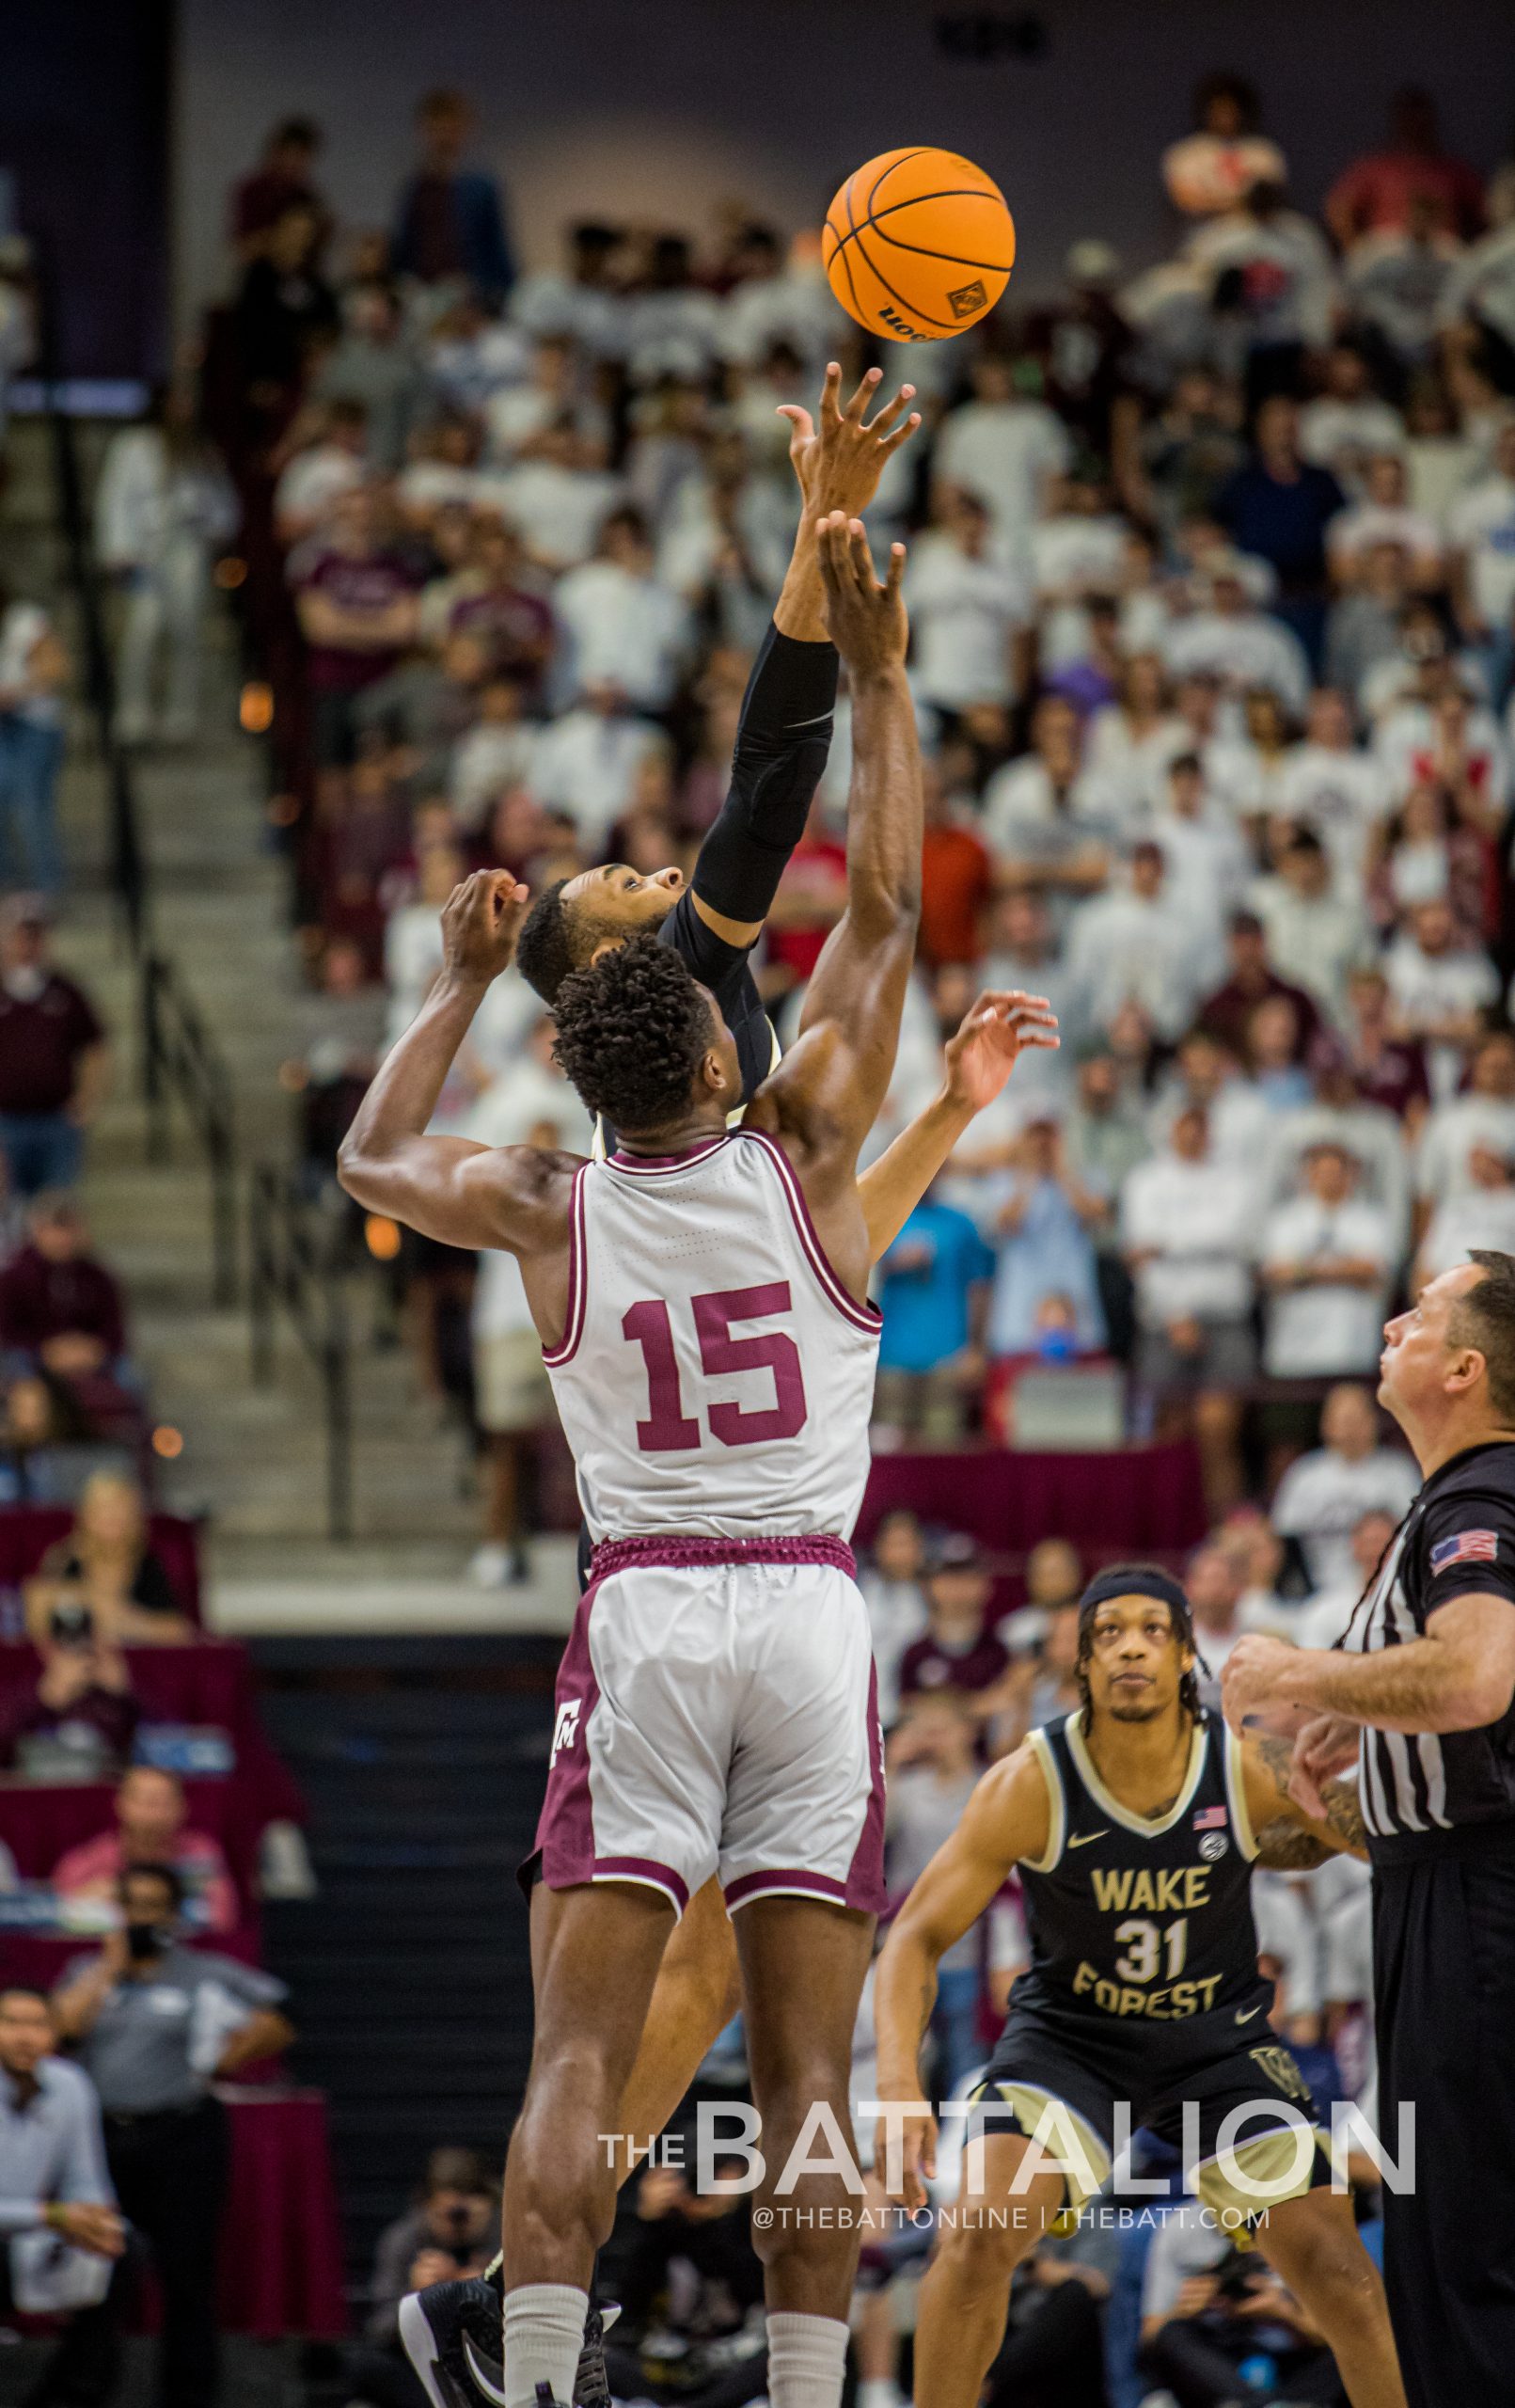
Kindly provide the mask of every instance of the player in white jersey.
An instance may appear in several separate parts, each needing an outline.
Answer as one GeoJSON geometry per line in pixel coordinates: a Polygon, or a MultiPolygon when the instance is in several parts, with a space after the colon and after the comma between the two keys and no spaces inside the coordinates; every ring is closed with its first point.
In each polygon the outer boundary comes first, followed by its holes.
{"type": "MultiPolygon", "coordinates": [[[[836,515],[820,531],[829,625],[849,670],[855,715],[845,910],[812,980],[798,1041],[728,1135],[741,1064],[714,1001],[670,947],[640,938],[574,974],[558,997],[559,1057],[586,1104],[618,1128],[620,1159],[593,1164],[529,1149],[489,1150],[423,1134],[444,1079],[489,980],[507,961],[528,897],[505,873],[470,879],[445,913],[447,964],[419,1018],[381,1069],[342,1150],[342,1181],[359,1200],[451,1243],[514,1251],[580,1460],[580,1488],[597,1555],[563,1670],[543,1834],[545,1877],[531,1904],[537,2042],[505,2178],[505,2401],[512,2408],[569,2397],[595,2250],[610,2227],[616,2178],[597,2136],[614,2126],[662,1955],[683,1897],[718,1870],[737,1923],[754,2086],[771,2186],[818,2107],[846,2131],[850,2039],[881,1888],[881,1818],[867,1619],[845,1545],[863,1483],[876,1319],[865,1300],[870,1251],[856,1162],[892,1076],[919,911],[923,808],[897,546],[884,586],[876,580],[861,524],[836,515]]],[[[840,2398],[856,2242],[841,2172],[807,2172],[758,2224],[769,2314],[769,2394],[775,2408],[828,2408],[840,2398]]]]}

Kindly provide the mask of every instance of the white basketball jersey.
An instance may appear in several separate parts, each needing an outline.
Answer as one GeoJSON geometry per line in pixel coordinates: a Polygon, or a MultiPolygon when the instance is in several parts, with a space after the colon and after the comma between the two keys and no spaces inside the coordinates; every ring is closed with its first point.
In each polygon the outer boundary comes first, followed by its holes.
{"type": "Polygon", "coordinates": [[[868,1430],[880,1324],[876,1307],[853,1301],[832,1273],[814,1234],[796,1174],[779,1147],[763,1133],[744,1129],[664,1162],[618,1156],[583,1164],[573,1188],[569,1311],[562,1342],[544,1356],[576,1463],[580,1498],[592,1540],[671,1533],[727,1537],[851,1535],[869,1467],[868,1430]]]}

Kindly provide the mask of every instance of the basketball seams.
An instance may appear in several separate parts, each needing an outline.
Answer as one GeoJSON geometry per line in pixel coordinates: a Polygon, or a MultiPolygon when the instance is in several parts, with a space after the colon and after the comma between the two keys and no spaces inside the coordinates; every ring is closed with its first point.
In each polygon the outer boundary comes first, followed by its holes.
{"type": "Polygon", "coordinates": [[[892,300],[910,318],[955,334],[959,329],[955,324],[932,315],[899,293],[878,268],[860,239],[863,229],[859,229],[858,251],[872,275],[890,295],[892,300]]]}
{"type": "Polygon", "coordinates": [[[848,178],[840,197],[845,208],[848,221],[848,232],[846,236],[837,238],[837,247],[832,256],[833,263],[836,258],[841,257],[847,279],[848,287],[857,307],[860,311],[863,305],[858,293],[850,261],[845,256],[845,245],[856,229],[851,201],[852,189],[856,173],[848,178]]]}
{"type": "MultiPolygon", "coordinates": [[[[849,225],[846,233],[837,237],[838,253],[844,251],[848,244],[869,225],[876,225],[884,216],[937,199],[979,198],[991,200],[1001,197],[993,192],[985,192],[975,188],[942,188],[928,194],[918,195],[907,199],[891,204],[876,214],[870,214],[860,226],[852,219],[849,206],[849,225]]],[[[885,233],[884,239],[893,242],[898,239],[885,233]]],[[[845,190],[850,191],[851,178],[845,190]]],[[[1009,270],[996,271],[1010,274],[1009,270]]],[[[830,225],[829,215],[826,222],[830,225]]]]}
{"type": "MultiPolygon", "coordinates": [[[[910,243],[875,228],[883,241],[910,254],[939,260],[949,263],[974,268],[984,274],[1009,277],[1015,263],[992,262],[946,252],[910,243]]],[[[864,221],[869,226],[873,221],[864,221]]]]}
{"type": "Polygon", "coordinates": [[[902,152],[890,160],[889,165],[880,170],[868,196],[864,210],[864,223],[871,221],[874,214],[874,205],[883,185],[890,176],[907,164],[911,159],[928,155],[931,146],[919,146],[912,150],[902,152]]]}

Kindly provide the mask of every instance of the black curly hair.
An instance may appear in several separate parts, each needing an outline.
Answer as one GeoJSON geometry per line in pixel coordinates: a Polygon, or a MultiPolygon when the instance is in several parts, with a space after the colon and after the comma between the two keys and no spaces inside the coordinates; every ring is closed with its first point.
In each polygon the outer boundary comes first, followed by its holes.
{"type": "Polygon", "coordinates": [[[1182,1586],[1172,1576],[1152,1565],[1132,1563],[1110,1566],[1088,1583],[1081,1601],[1075,1674],[1086,1726],[1091,1718],[1092,1708],[1087,1669],[1093,1647],[1094,1623],[1098,1608],[1113,1596],[1125,1594],[1147,1595],[1167,1604],[1178,1647],[1192,1651],[1197,1661],[1180,1677],[1179,1708],[1197,1722],[1203,1711],[1196,1666],[1204,1660],[1198,1656],[1191,1608],[1182,1586]]]}
{"type": "Polygon", "coordinates": [[[664,1128],[686,1111],[695,1070],[716,1037],[709,1002],[680,956],[649,933],[634,938],[562,979],[554,1006],[558,1028],[554,1056],[592,1114],[603,1114],[620,1131],[631,1133],[664,1128]]]}
{"type": "Polygon", "coordinates": [[[562,900],[567,879],[560,879],[545,889],[529,910],[517,941],[516,963],[525,980],[551,1009],[556,1009],[560,990],[565,978],[587,965],[592,951],[604,937],[620,935],[620,927],[579,902],[571,908],[562,900]]]}

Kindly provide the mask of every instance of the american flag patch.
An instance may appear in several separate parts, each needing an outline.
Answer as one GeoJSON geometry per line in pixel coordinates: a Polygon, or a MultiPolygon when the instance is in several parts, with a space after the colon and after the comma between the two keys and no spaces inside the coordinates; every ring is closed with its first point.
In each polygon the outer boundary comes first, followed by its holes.
{"type": "Polygon", "coordinates": [[[1227,1810],[1224,1805],[1218,1804],[1197,1811],[1192,1817],[1192,1830],[1203,1830],[1224,1827],[1227,1819],[1227,1810]]]}
{"type": "Polygon", "coordinates": [[[1429,1570],[1434,1576],[1454,1566],[1468,1562],[1491,1562],[1497,1559],[1498,1541],[1497,1532],[1482,1529],[1462,1532],[1440,1542],[1429,1552],[1429,1570]]]}

